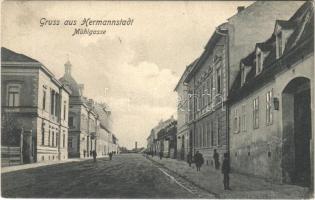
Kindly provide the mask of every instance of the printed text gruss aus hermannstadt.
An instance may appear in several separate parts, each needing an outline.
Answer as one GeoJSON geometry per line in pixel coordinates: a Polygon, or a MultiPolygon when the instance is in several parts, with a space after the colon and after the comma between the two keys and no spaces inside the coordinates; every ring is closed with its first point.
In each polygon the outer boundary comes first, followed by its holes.
{"type": "Polygon", "coordinates": [[[49,26],[78,26],[84,26],[75,28],[73,33],[72,36],[77,35],[90,35],[88,36],[99,34],[106,34],[106,30],[105,29],[99,30],[101,29],[91,29],[88,27],[93,26],[132,26],[134,21],[134,19],[129,17],[129,18],[122,19],[124,18],[116,19],[109,19],[103,20],[97,19],[97,20],[89,18],[84,18],[81,20],[70,20],[68,19],[63,21],[58,19],[51,19],[41,18],[40,21],[40,27],[49,26]]]}

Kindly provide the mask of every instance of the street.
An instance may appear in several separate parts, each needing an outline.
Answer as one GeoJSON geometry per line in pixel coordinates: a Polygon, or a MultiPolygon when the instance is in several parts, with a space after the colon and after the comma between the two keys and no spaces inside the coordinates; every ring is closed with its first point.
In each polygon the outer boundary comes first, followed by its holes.
{"type": "Polygon", "coordinates": [[[2,174],[2,197],[19,198],[100,198],[198,198],[172,180],[148,160],[139,154],[114,155],[112,162],[107,158],[99,158],[95,164],[92,159],[79,162],[66,163],[35,168],[6,173],[2,174]]]}

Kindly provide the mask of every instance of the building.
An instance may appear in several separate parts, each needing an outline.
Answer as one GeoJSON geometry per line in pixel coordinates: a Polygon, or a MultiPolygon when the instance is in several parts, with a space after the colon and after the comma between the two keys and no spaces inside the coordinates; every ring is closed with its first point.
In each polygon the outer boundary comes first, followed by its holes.
{"type": "Polygon", "coordinates": [[[233,84],[229,98],[230,112],[230,151],[231,165],[234,170],[267,178],[280,182],[309,186],[313,184],[314,131],[314,127],[312,124],[314,103],[314,8],[312,2],[305,2],[289,20],[280,18],[276,19],[272,35],[266,40],[256,44],[250,53],[239,62],[239,71],[233,84]]]}
{"type": "Polygon", "coordinates": [[[176,91],[178,95],[177,116],[177,158],[183,160],[187,160],[187,155],[190,153],[188,152],[192,153],[192,146],[193,148],[192,141],[192,133],[191,135],[189,134],[188,125],[188,119],[189,115],[188,110],[189,110],[188,95],[188,87],[184,84],[184,80],[190,71],[197,60],[187,66],[183,74],[175,88],[174,91],[176,91]]]}
{"type": "Polygon", "coordinates": [[[17,53],[6,48],[1,47],[1,85],[2,127],[1,131],[2,141],[2,147],[8,146],[21,148],[21,163],[27,163],[40,162],[52,160],[62,160],[68,158],[68,123],[69,97],[70,91],[59,81],[55,77],[43,64],[36,60],[25,55],[17,53]]]}
{"type": "Polygon", "coordinates": [[[261,41],[265,38],[272,32],[273,26],[270,22],[278,18],[282,18],[286,19],[296,11],[301,2],[262,2],[258,1],[246,8],[239,6],[237,14],[228,19],[228,22],[219,25],[213,33],[206,45],[204,50],[200,57],[194,63],[191,70],[185,77],[183,84],[188,90],[188,124],[189,130],[189,135],[192,135],[193,145],[192,152],[200,151],[203,155],[207,164],[212,164],[213,149],[217,149],[221,159],[224,153],[228,151],[229,147],[229,131],[228,127],[229,113],[226,103],[230,88],[239,71],[239,67],[237,59],[248,54],[256,43],[261,41]]]}
{"type": "Polygon", "coordinates": [[[104,156],[109,154],[109,152],[113,151],[111,150],[112,144],[112,117],[110,109],[108,105],[104,103],[100,103],[94,102],[94,107],[99,117],[100,125],[97,138],[97,143],[96,147],[97,155],[100,156],[104,156]]]}
{"type": "Polygon", "coordinates": [[[157,133],[157,142],[156,140],[157,149],[156,149],[158,153],[162,153],[163,155],[163,157],[172,158],[176,158],[177,156],[177,139],[176,135],[177,131],[177,122],[174,118],[173,115],[171,118],[162,122],[160,122],[160,129],[157,133]]]}
{"type": "Polygon", "coordinates": [[[156,126],[152,129],[151,130],[150,134],[147,138],[147,148],[150,154],[154,155],[158,155],[160,151],[160,150],[157,139],[157,134],[164,126],[163,120],[160,120],[160,121],[157,126],[156,126]]]}
{"type": "Polygon", "coordinates": [[[69,157],[78,157],[82,158],[91,156],[91,151],[95,149],[97,130],[99,125],[98,116],[94,108],[93,109],[92,101],[83,96],[84,84],[78,84],[71,74],[72,66],[69,60],[65,65],[65,74],[60,80],[71,92],[70,96],[69,119],[69,134],[68,147],[69,157]]]}

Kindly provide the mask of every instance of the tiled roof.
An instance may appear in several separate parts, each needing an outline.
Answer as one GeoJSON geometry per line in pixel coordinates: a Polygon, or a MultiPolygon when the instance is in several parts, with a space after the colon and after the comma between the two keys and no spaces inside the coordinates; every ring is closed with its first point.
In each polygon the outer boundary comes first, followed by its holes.
{"type": "Polygon", "coordinates": [[[311,2],[305,2],[287,22],[281,21],[282,25],[292,28],[293,32],[288,38],[282,57],[278,59],[276,57],[276,38],[274,34],[267,40],[265,42],[256,44],[256,47],[260,48],[268,54],[264,59],[262,72],[258,75],[256,75],[255,50],[246,57],[240,60],[245,65],[251,68],[246,77],[245,85],[241,86],[241,72],[239,72],[231,88],[229,99],[230,102],[236,101],[248,95],[253,91],[273,79],[274,75],[293,64],[294,63],[303,56],[314,51],[314,9],[311,2]]]}
{"type": "Polygon", "coordinates": [[[39,63],[40,62],[23,54],[20,54],[8,49],[4,47],[1,47],[1,61],[4,62],[35,62],[39,63]]]}

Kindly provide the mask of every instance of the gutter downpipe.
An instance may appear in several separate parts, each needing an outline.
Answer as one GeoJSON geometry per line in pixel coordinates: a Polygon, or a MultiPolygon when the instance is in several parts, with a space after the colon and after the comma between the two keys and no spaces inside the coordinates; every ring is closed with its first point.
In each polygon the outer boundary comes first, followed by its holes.
{"type": "MultiPolygon", "coordinates": [[[[228,33],[226,34],[220,32],[218,28],[216,28],[215,31],[218,34],[226,37],[226,56],[227,54],[225,61],[226,59],[226,64],[227,68],[226,73],[227,71],[227,87],[226,96],[227,98],[230,90],[230,71],[229,54],[229,37],[228,33]]],[[[229,106],[230,105],[226,104],[226,113],[227,131],[227,151],[229,158],[230,156],[230,135],[229,112],[229,106]]]]}

